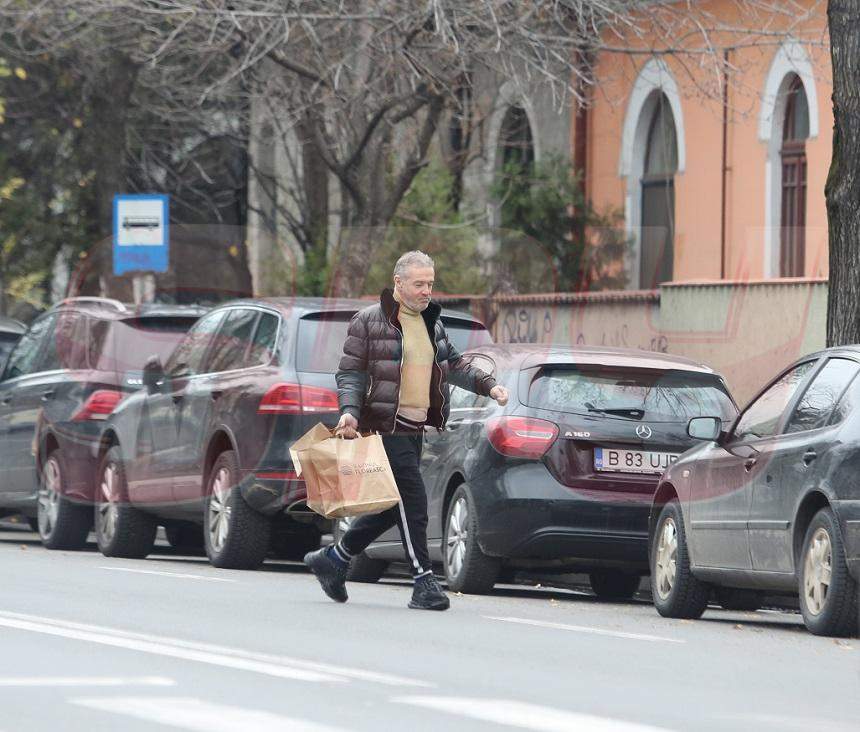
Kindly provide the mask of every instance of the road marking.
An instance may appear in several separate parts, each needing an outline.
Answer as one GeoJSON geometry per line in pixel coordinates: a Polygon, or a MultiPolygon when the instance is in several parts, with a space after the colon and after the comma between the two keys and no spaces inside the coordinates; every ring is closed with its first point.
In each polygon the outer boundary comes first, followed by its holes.
{"type": "MultiPolygon", "coordinates": [[[[355,680],[397,687],[435,688],[436,684],[384,673],[259,652],[248,651],[205,643],[158,636],[94,625],[11,612],[0,611],[0,626],[11,627],[67,637],[79,637],[65,633],[93,635],[103,639],[98,642],[119,647],[130,647],[124,644],[156,644],[159,649],[166,648],[170,653],[159,653],[163,655],[175,655],[175,653],[199,653],[211,655],[214,660],[195,658],[187,659],[237,668],[238,663],[263,664],[259,667],[243,669],[288,678],[283,672],[292,670],[296,673],[303,673],[313,677],[303,680],[340,682],[355,680]],[[270,674],[269,669],[280,672],[270,674]],[[215,662],[221,658],[225,663],[215,662]]],[[[143,650],[134,646],[133,650],[143,650]]]]}
{"type": "Polygon", "coordinates": [[[145,676],[143,677],[0,677],[0,687],[110,687],[133,686],[157,686],[161,687],[176,686],[176,681],[170,678],[153,676],[145,676]]]}
{"type": "Polygon", "coordinates": [[[269,712],[211,703],[196,698],[174,697],[106,697],[102,698],[76,698],[69,700],[73,704],[93,709],[137,718],[149,722],[201,732],[242,732],[246,730],[261,729],[288,732],[336,732],[335,728],[300,719],[283,716],[269,712]]]}
{"type": "Polygon", "coordinates": [[[98,566],[97,568],[103,570],[162,576],[183,579],[188,579],[218,582],[234,583],[238,580],[226,578],[202,576],[192,574],[168,572],[153,570],[107,566],[98,566]]]}
{"type": "Polygon", "coordinates": [[[501,699],[472,698],[460,697],[412,696],[391,699],[396,703],[417,706],[476,720],[541,732],[570,732],[575,729],[590,732],[666,732],[665,728],[660,728],[609,718],[577,713],[526,703],[501,699]]]}
{"type": "Polygon", "coordinates": [[[482,616],[486,619],[503,622],[513,623],[538,627],[590,634],[603,636],[652,642],[678,643],[683,644],[686,640],[662,637],[644,634],[631,633],[591,627],[573,625],[511,617],[482,616]]]}

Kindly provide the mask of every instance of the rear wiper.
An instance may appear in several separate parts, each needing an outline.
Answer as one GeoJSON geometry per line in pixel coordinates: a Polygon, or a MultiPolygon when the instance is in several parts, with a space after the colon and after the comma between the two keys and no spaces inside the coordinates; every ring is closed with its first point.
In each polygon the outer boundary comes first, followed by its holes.
{"type": "Polygon", "coordinates": [[[587,401],[584,405],[590,413],[595,413],[625,417],[630,419],[641,420],[644,416],[644,409],[632,407],[630,408],[598,408],[587,401]]]}

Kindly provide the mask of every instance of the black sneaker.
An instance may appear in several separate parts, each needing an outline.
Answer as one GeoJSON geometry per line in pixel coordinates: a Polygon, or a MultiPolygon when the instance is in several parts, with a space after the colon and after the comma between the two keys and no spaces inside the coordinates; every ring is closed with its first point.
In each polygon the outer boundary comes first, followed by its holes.
{"type": "Polygon", "coordinates": [[[327,548],[323,548],[316,551],[305,554],[304,563],[317,578],[324,591],[332,600],[342,603],[347,602],[348,596],[345,584],[348,565],[341,567],[327,556],[327,548]]]}
{"type": "Polygon", "coordinates": [[[415,580],[412,598],[408,605],[409,608],[415,609],[436,610],[440,611],[447,610],[450,606],[450,602],[448,598],[433,575],[428,575],[415,580]]]}

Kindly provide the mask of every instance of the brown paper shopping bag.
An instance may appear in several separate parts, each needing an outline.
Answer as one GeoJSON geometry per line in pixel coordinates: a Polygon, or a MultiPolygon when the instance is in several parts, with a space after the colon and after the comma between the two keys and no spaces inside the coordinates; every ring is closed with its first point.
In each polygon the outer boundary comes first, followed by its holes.
{"type": "Polygon", "coordinates": [[[335,518],[383,512],[400,502],[399,493],[380,435],[372,434],[349,440],[336,437],[323,424],[318,424],[291,446],[290,452],[297,474],[305,477],[308,507],[327,518],[335,518]]]}

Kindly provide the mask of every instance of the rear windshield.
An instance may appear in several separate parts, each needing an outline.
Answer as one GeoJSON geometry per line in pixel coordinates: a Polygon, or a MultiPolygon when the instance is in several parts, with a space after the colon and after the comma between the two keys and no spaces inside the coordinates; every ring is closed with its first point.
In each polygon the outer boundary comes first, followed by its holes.
{"type": "Polygon", "coordinates": [[[88,359],[91,367],[101,370],[114,370],[118,372],[139,371],[150,356],[157,355],[163,364],[185,334],[197,320],[197,317],[144,317],[119,321],[97,321],[92,324],[88,359]]]}
{"type": "MultiPolygon", "coordinates": [[[[297,351],[297,370],[302,372],[325,373],[335,373],[338,368],[352,313],[317,314],[299,320],[297,351]]],[[[492,338],[482,325],[465,321],[449,321],[443,317],[447,332],[451,341],[460,352],[492,342],[492,338]]]]}
{"type": "Polygon", "coordinates": [[[718,416],[727,422],[736,416],[736,409],[721,380],[715,376],[674,370],[616,369],[601,367],[564,367],[542,368],[530,386],[528,397],[529,406],[571,413],[600,415],[612,418],[658,422],[685,422],[696,416],[718,416]]]}

